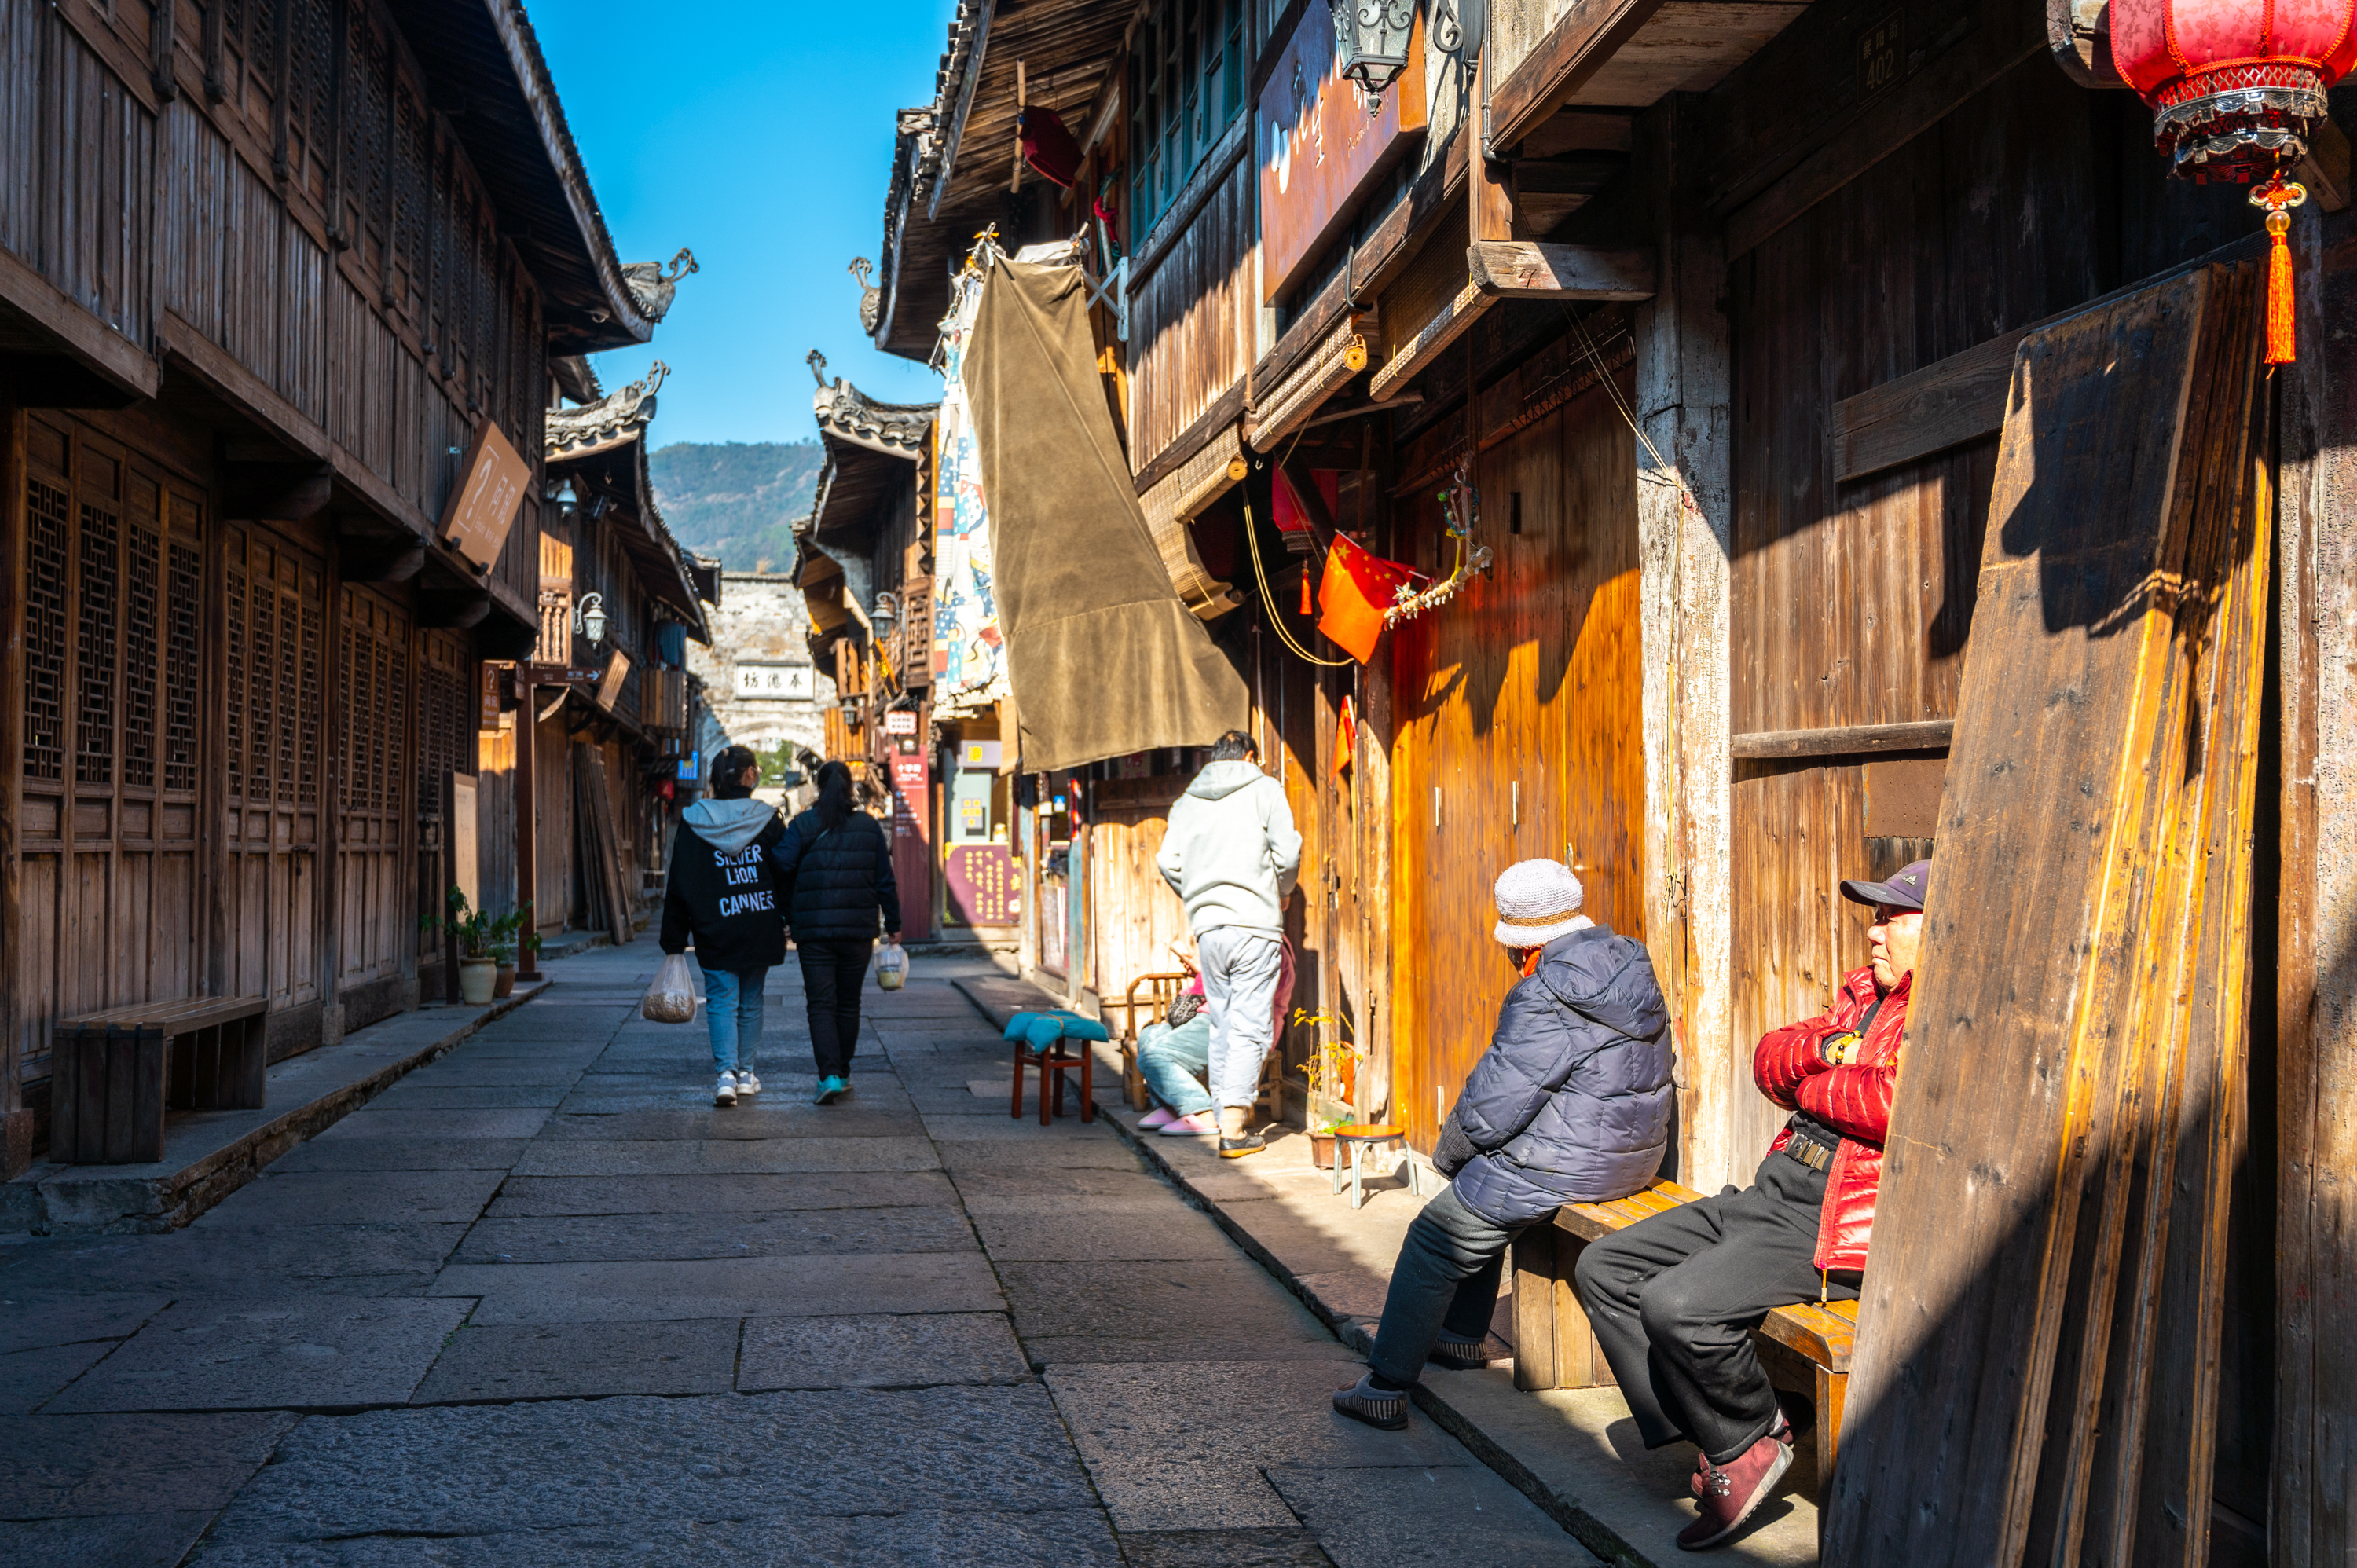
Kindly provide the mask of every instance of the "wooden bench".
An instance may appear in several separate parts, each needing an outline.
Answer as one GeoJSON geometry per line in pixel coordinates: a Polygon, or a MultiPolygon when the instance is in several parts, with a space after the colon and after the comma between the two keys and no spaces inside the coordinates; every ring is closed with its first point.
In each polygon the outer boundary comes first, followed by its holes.
{"type": "Polygon", "coordinates": [[[264,1103],[266,997],[192,998],[133,1004],[61,1020],[52,1026],[51,1158],[60,1164],[149,1164],[162,1159],[167,1110],[255,1109],[264,1103]]]}
{"type": "MultiPolygon", "coordinates": [[[[1179,971],[1143,974],[1133,980],[1122,1000],[1103,1002],[1100,1008],[1108,1015],[1117,1008],[1125,1014],[1123,1027],[1115,1041],[1120,1057],[1124,1101],[1133,1110],[1146,1112],[1152,1104],[1137,1064],[1140,1029],[1166,1019],[1170,1006],[1184,991],[1192,977],[1179,971]],[[1142,1025],[1137,1015],[1142,1008],[1148,1014],[1142,1025]]],[[[1254,1108],[1255,1116],[1275,1121],[1282,1110],[1282,1051],[1273,1047],[1264,1061],[1254,1108]]]]}
{"type": "MultiPolygon", "coordinates": [[[[1574,1290],[1574,1268],[1585,1245],[1703,1195],[1664,1179],[1628,1197],[1607,1203],[1569,1205],[1558,1209],[1552,1225],[1532,1225],[1514,1243],[1515,1385],[1525,1390],[1597,1387],[1613,1383],[1613,1377],[1574,1290]]],[[[1855,1334],[1856,1301],[1785,1306],[1770,1311],[1754,1337],[1760,1361],[1778,1389],[1809,1395],[1816,1412],[1811,1438],[1815,1449],[1815,1496],[1822,1499],[1835,1463],[1855,1334]]]]}

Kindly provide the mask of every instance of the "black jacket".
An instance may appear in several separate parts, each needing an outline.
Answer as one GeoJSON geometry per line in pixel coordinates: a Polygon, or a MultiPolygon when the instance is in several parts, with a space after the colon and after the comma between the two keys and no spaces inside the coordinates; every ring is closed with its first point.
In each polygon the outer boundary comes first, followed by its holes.
{"type": "Polygon", "coordinates": [[[771,864],[790,899],[789,923],[797,941],[860,940],[877,937],[879,913],[883,929],[897,936],[903,925],[888,838],[881,825],[866,812],[855,811],[841,827],[828,833],[813,808],[796,816],[770,852],[771,864]]]}
{"type": "Polygon", "coordinates": [[[676,834],[667,881],[660,944],[665,953],[683,952],[693,937],[699,964],[705,969],[737,972],[779,965],[784,961],[783,882],[769,858],[787,829],[773,811],[769,822],[748,843],[733,852],[724,852],[698,833],[692,821],[683,822],[676,834]]]}

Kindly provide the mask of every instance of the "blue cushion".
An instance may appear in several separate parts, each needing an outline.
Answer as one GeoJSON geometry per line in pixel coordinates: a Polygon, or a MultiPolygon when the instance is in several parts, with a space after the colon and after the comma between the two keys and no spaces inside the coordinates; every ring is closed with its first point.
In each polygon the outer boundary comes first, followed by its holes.
{"type": "Polygon", "coordinates": [[[1054,1045],[1063,1036],[1065,1030],[1064,1021],[1058,1015],[1032,1015],[1026,1030],[1026,1038],[1034,1048],[1043,1050],[1054,1045]]]}
{"type": "Polygon", "coordinates": [[[1027,1031],[1032,1022],[1043,1015],[1033,1012],[1018,1012],[1011,1017],[1003,1034],[1003,1039],[1011,1042],[1025,1038],[1027,1031]]]}
{"type": "Polygon", "coordinates": [[[1103,1025],[1074,1014],[1061,1014],[1064,1038],[1104,1042],[1112,1038],[1103,1025]]]}

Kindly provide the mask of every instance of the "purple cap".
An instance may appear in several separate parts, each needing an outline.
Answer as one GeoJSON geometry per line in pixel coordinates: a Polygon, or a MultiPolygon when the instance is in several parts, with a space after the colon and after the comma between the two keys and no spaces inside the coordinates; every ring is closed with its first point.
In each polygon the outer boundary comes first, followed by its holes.
{"type": "Polygon", "coordinates": [[[1929,889],[1930,861],[1912,862],[1884,881],[1850,879],[1839,884],[1845,898],[1867,906],[1888,906],[1921,911],[1929,889]]]}

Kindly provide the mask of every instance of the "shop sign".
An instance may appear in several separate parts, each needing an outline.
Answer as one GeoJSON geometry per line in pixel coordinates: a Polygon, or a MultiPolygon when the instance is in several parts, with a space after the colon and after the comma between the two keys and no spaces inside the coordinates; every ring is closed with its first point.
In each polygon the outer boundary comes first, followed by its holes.
{"type": "Polygon", "coordinates": [[[1002,743],[997,740],[970,740],[960,743],[958,766],[963,770],[980,770],[996,772],[1001,767],[1002,743]]]}
{"type": "Polygon", "coordinates": [[[1408,66],[1383,95],[1381,112],[1371,116],[1358,87],[1341,76],[1333,15],[1327,5],[1308,5],[1304,11],[1256,104],[1254,135],[1259,174],[1264,299],[1273,302],[1308,260],[1340,234],[1376,177],[1415,145],[1426,126],[1424,20],[1419,10],[1408,48],[1408,66]]]}
{"type": "Polygon", "coordinates": [[[497,561],[518,513],[530,477],[530,467],[494,422],[486,418],[477,431],[464,458],[460,481],[452,488],[438,530],[446,542],[477,570],[487,570],[497,561]]]}
{"type": "Polygon", "coordinates": [[[1017,923],[1022,910],[1020,870],[1010,849],[1002,843],[952,846],[945,854],[942,865],[951,923],[1000,927],[1017,923]]]}
{"type": "Polygon", "coordinates": [[[739,698],[811,700],[814,695],[814,671],[811,665],[785,663],[754,663],[740,661],[736,664],[736,693],[739,698]]]}
{"type": "Polygon", "coordinates": [[[888,736],[912,736],[917,733],[917,714],[913,710],[898,709],[886,712],[884,718],[884,731],[888,736]]]}
{"type": "Polygon", "coordinates": [[[482,661],[479,666],[479,731],[494,732],[501,729],[501,687],[503,672],[511,666],[494,661],[482,661]]]}

